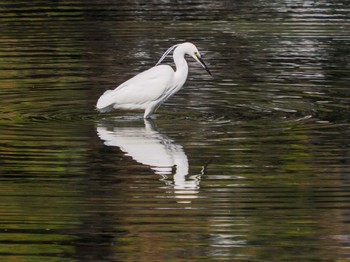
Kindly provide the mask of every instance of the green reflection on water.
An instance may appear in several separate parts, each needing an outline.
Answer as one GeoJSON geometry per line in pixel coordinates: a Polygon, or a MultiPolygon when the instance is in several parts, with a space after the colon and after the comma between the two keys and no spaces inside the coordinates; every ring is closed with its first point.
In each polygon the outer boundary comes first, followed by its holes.
{"type": "MultiPolygon", "coordinates": [[[[325,259],[330,260],[348,259],[348,236],[349,104],[348,73],[349,69],[348,26],[345,7],[338,3],[269,2],[244,1],[184,4],[182,9],[176,3],[135,5],[129,1],[117,4],[108,2],[82,5],[78,2],[62,1],[41,6],[33,2],[6,4],[1,5],[0,74],[2,103],[0,125],[0,193],[2,200],[0,207],[0,252],[5,260],[23,261],[124,261],[235,260],[277,260],[296,261],[325,259]],[[104,145],[95,130],[101,117],[93,110],[96,99],[103,91],[115,86],[135,73],[154,65],[163,50],[174,43],[189,40],[197,43],[204,51],[214,73],[213,79],[201,75],[193,64],[187,87],[159,110],[154,132],[169,137],[165,144],[181,146],[189,161],[189,175],[198,175],[206,165],[195,193],[173,189],[173,173],[165,177],[155,173],[152,167],[138,162],[120,148],[104,145]]],[[[119,117],[112,127],[117,131],[124,126],[137,129],[143,127],[143,121],[134,120],[136,113],[115,112],[119,117]]]]}

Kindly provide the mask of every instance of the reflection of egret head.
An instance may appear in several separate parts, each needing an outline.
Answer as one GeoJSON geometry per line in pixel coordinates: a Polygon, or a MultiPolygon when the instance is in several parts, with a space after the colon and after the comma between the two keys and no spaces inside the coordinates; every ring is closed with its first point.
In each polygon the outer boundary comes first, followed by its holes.
{"type": "Polygon", "coordinates": [[[167,175],[171,175],[175,170],[174,179],[175,190],[186,190],[192,190],[186,193],[198,193],[197,189],[199,188],[199,179],[197,178],[186,181],[186,176],[188,175],[189,169],[188,159],[181,145],[176,144],[173,140],[162,134],[157,131],[156,130],[153,123],[148,120],[145,120],[145,127],[138,127],[134,126],[130,127],[120,127],[120,123],[113,123],[102,122],[97,125],[97,132],[100,138],[104,140],[104,144],[108,146],[115,146],[120,148],[127,155],[131,157],[136,161],[144,165],[150,166],[150,168],[163,177],[162,181],[167,180],[167,175]]]}

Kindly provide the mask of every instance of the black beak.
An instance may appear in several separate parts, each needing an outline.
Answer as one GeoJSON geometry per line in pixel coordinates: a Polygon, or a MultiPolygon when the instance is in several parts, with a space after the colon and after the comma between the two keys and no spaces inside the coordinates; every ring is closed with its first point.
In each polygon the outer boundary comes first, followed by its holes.
{"type": "Polygon", "coordinates": [[[202,58],[197,56],[198,59],[201,64],[205,69],[208,73],[208,74],[212,76],[211,72],[210,71],[205,63],[202,58]]]}

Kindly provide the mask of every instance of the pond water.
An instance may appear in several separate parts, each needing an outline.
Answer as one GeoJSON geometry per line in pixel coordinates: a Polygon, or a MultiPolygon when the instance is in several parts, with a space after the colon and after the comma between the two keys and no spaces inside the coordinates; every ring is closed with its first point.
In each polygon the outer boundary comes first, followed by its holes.
{"type": "Polygon", "coordinates": [[[0,125],[0,261],[283,261],[350,261],[350,75],[350,30],[349,1],[147,1],[0,1],[0,125]],[[184,41],[191,41],[197,45],[213,74],[212,78],[195,62],[189,60],[190,74],[185,87],[158,110],[152,121],[143,121],[141,112],[118,111],[101,115],[95,111],[96,100],[105,90],[113,88],[130,77],[154,65],[169,46],[184,41]]]}

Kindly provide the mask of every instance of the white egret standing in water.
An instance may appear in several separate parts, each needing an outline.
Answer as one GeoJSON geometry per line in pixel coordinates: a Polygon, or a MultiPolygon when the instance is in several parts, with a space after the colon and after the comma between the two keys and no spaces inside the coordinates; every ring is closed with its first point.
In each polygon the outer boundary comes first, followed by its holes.
{"type": "Polygon", "coordinates": [[[185,59],[186,54],[191,56],[204,67],[207,72],[211,75],[210,71],[202,59],[198,50],[194,44],[187,42],[170,47],[163,55],[155,66],[137,75],[123,83],[113,90],[107,90],[98,100],[96,107],[102,112],[108,111],[114,108],[117,109],[140,109],[145,110],[144,114],[144,118],[149,118],[156,109],[171,96],[181,89],[187,79],[188,71],[188,65],[185,59]],[[159,65],[163,60],[172,50],[174,50],[173,55],[174,62],[176,67],[176,72],[170,65],[159,65]]]}

